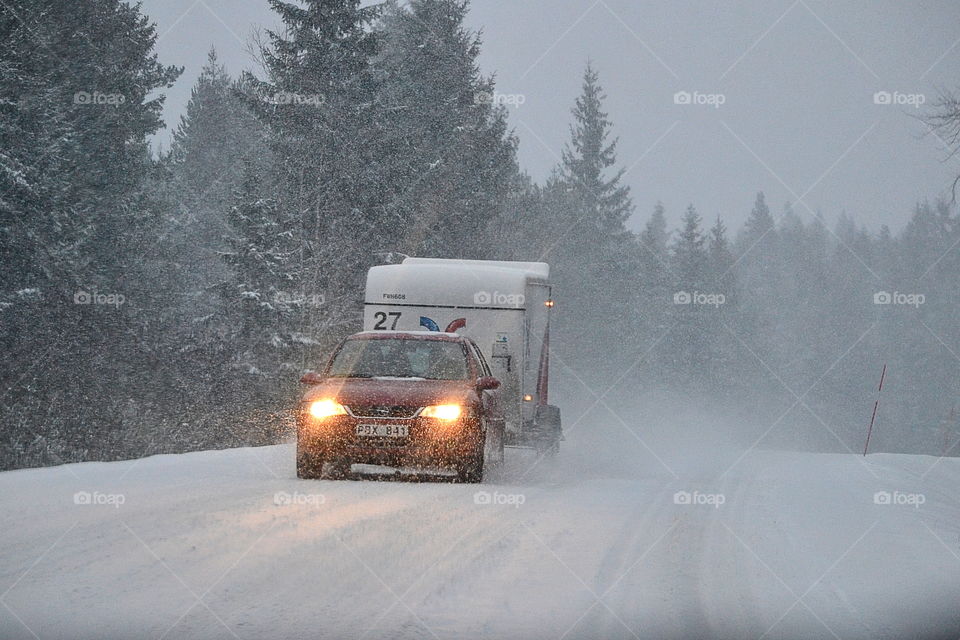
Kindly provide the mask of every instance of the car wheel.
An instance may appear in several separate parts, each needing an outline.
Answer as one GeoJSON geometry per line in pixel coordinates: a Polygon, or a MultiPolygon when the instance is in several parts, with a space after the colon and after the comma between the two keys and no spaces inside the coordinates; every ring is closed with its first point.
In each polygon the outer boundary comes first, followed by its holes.
{"type": "Polygon", "coordinates": [[[346,479],[351,470],[351,464],[349,461],[339,460],[334,460],[329,463],[326,471],[321,475],[325,479],[346,479]]]}
{"type": "Polygon", "coordinates": [[[485,438],[483,438],[476,448],[475,452],[464,458],[457,464],[457,469],[458,481],[462,483],[478,483],[482,482],[484,465],[485,438]]]}
{"type": "Polygon", "coordinates": [[[298,451],[296,463],[297,467],[297,477],[301,479],[317,479],[322,477],[323,465],[323,458],[313,453],[298,451]]]}

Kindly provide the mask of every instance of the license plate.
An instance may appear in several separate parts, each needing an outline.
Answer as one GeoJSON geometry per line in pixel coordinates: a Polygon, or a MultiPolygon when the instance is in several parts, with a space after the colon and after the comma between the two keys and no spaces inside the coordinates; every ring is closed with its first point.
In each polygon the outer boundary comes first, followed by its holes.
{"type": "Polygon", "coordinates": [[[356,426],[356,435],[370,437],[393,437],[397,438],[408,437],[408,425],[404,424],[360,424],[356,426]]]}

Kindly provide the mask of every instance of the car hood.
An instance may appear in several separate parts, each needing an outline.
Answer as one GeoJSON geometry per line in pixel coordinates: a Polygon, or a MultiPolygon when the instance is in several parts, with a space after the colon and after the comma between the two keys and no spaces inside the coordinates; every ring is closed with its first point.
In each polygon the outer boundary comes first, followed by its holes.
{"type": "Polygon", "coordinates": [[[340,404],[412,406],[427,406],[432,404],[469,402],[476,398],[476,393],[469,381],[411,379],[359,378],[350,379],[330,378],[306,391],[303,397],[304,402],[325,398],[334,398],[340,404]]]}

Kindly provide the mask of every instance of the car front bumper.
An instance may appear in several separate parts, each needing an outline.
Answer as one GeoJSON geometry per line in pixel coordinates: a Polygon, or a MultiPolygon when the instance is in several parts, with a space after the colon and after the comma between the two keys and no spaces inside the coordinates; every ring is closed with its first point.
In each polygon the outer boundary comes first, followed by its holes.
{"type": "Polygon", "coordinates": [[[359,418],[350,415],[318,420],[302,413],[298,419],[298,444],[300,450],[332,462],[374,464],[390,466],[432,466],[447,467],[466,457],[476,453],[482,440],[482,431],[477,420],[469,415],[456,421],[446,422],[418,417],[407,419],[359,418]],[[380,424],[407,425],[408,437],[356,436],[357,424],[380,424]]]}

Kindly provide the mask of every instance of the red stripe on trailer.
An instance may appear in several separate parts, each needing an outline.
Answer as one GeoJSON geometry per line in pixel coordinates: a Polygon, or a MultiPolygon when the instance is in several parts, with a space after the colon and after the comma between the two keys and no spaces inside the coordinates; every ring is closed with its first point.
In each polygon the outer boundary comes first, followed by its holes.
{"type": "Polygon", "coordinates": [[[877,399],[876,399],[867,434],[863,455],[866,457],[871,436],[879,403],[880,395],[885,377],[886,363],[884,363],[878,388],[877,399]]]}
{"type": "Polygon", "coordinates": [[[455,333],[457,330],[466,326],[466,318],[457,318],[449,323],[445,330],[446,333],[455,333]]]}
{"type": "Polygon", "coordinates": [[[538,372],[537,390],[538,402],[539,406],[548,404],[548,388],[549,366],[549,322],[544,332],[544,337],[541,349],[538,372]]]}

